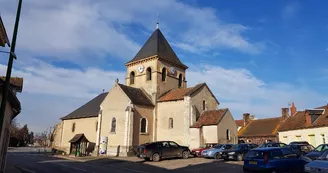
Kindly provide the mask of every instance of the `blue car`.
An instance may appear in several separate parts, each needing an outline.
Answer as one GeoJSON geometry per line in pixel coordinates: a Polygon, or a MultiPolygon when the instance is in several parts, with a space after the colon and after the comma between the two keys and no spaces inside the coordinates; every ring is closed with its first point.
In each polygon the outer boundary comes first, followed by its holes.
{"type": "Polygon", "coordinates": [[[322,144],[320,145],[316,148],[310,152],[305,155],[305,156],[310,158],[311,160],[315,160],[322,155],[324,151],[328,150],[328,144],[322,144]]]}
{"type": "Polygon", "coordinates": [[[231,144],[219,144],[213,147],[214,148],[207,149],[202,151],[201,156],[207,158],[211,158],[220,159],[221,157],[222,150],[223,151],[229,149],[234,145],[231,144]]]}
{"type": "Polygon", "coordinates": [[[309,173],[328,173],[328,150],[325,150],[321,156],[316,160],[309,163],[305,165],[304,170],[304,172],[309,173]]]}
{"type": "Polygon", "coordinates": [[[245,173],[248,172],[264,172],[277,173],[284,172],[288,173],[295,172],[303,172],[304,170],[304,165],[310,162],[312,160],[310,159],[296,154],[290,150],[286,148],[275,147],[271,147],[269,148],[258,148],[248,151],[244,158],[244,164],[243,169],[245,173]]]}

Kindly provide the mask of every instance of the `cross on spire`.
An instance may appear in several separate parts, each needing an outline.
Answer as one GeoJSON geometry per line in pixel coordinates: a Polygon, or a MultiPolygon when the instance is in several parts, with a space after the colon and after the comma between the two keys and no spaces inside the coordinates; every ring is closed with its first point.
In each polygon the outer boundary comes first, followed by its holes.
{"type": "Polygon", "coordinates": [[[156,29],[159,29],[159,16],[157,11],[157,18],[156,29]]]}

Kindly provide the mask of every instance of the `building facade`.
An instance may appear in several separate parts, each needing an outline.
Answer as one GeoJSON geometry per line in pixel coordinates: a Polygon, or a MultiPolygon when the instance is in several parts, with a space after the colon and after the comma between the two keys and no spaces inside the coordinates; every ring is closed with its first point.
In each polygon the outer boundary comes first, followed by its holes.
{"type": "Polygon", "coordinates": [[[126,68],[125,84],[120,83],[118,79],[108,93],[103,93],[70,114],[62,118],[63,124],[61,137],[54,140],[60,140],[60,147],[64,150],[70,152],[70,140],[77,134],[83,133],[90,143],[95,143],[94,154],[105,151],[106,155],[116,155],[125,156],[134,153],[137,146],[143,143],[164,140],[172,140],[181,145],[185,145],[191,148],[196,148],[208,142],[216,143],[221,142],[231,142],[235,141],[237,127],[228,109],[219,109],[219,102],[210,89],[204,82],[191,87],[187,87],[186,74],[187,66],[183,64],[177,56],[160,30],[157,28],[132,60],[125,64],[126,68]],[[97,131],[95,128],[96,123],[97,131]]]}
{"type": "Polygon", "coordinates": [[[328,106],[324,106],[312,109],[306,109],[303,111],[296,111],[296,108],[293,103],[292,107],[295,111],[295,113],[287,119],[283,125],[279,129],[279,140],[287,144],[294,141],[306,141],[315,147],[319,145],[328,143],[328,111],[327,113],[328,106]]]}
{"type": "MultiPolygon", "coordinates": [[[[23,80],[22,78],[11,78],[10,82],[10,86],[8,94],[5,112],[5,115],[3,121],[0,137],[0,172],[5,169],[6,161],[7,150],[10,139],[10,126],[12,119],[13,119],[20,113],[21,109],[21,105],[16,95],[16,92],[22,92],[23,80]]],[[[4,77],[0,77],[0,103],[1,103],[3,95],[4,77]]]]}

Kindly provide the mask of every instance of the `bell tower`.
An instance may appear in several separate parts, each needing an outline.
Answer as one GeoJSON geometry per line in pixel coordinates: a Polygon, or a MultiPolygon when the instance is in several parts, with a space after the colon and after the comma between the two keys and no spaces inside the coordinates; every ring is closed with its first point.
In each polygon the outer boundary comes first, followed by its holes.
{"type": "Polygon", "coordinates": [[[151,35],[143,46],[131,61],[128,62],[124,65],[127,67],[126,80],[126,85],[129,86],[144,89],[152,98],[153,103],[156,103],[157,98],[161,96],[164,93],[172,89],[181,88],[187,88],[186,75],[186,70],[188,67],[181,62],[158,27],[158,23],[155,31],[151,35]]]}

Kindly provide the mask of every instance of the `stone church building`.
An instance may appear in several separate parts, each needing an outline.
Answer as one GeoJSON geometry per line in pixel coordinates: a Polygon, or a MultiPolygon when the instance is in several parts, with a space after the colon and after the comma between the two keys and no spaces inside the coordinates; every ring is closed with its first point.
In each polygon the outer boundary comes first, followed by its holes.
{"type": "Polygon", "coordinates": [[[187,66],[181,62],[159,29],[157,28],[132,60],[126,63],[126,74],[124,84],[117,80],[112,88],[107,92],[99,95],[84,105],[61,119],[54,132],[54,145],[68,153],[72,153],[72,145],[83,139],[89,142],[88,146],[83,146],[95,154],[99,153],[101,139],[106,138],[107,143],[106,148],[106,153],[102,154],[126,156],[133,153],[138,145],[148,142],[166,140],[172,140],[179,144],[188,146],[192,149],[210,143],[237,143],[237,127],[229,109],[219,109],[219,102],[205,82],[187,88],[186,74],[187,66]]]}

